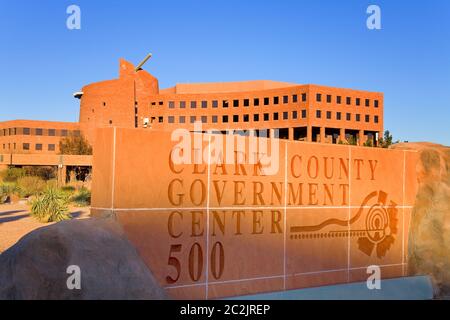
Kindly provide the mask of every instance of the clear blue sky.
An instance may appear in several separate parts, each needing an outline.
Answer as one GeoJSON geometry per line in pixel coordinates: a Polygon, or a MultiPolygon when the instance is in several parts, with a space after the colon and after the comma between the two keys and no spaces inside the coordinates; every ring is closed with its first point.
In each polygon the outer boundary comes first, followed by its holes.
{"type": "Polygon", "coordinates": [[[188,0],[182,1],[66,0],[0,0],[0,121],[18,118],[69,121],[78,121],[78,102],[71,95],[87,83],[118,77],[118,58],[123,57],[136,64],[150,51],[154,55],[144,68],[160,79],[160,87],[168,87],[177,82],[198,82],[267,79],[293,82],[303,84],[310,83],[385,92],[385,128],[391,130],[395,139],[414,141],[432,141],[450,145],[450,0],[412,1],[377,1],[352,0],[338,1],[188,0]],[[374,31],[366,29],[366,8],[371,4],[380,5],[382,14],[382,30],[374,31]],[[81,7],[81,30],[67,30],[66,25],[66,9],[72,3],[81,7]]]}

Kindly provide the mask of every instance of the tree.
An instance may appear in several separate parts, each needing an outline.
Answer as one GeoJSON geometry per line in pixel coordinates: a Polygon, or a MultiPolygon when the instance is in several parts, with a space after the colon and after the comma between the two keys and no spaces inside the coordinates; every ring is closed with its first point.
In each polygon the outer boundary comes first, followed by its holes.
{"type": "Polygon", "coordinates": [[[386,130],[384,133],[384,137],[379,139],[379,146],[383,148],[387,148],[391,145],[393,144],[393,137],[390,133],[389,130],[386,130]]]}
{"type": "Polygon", "coordinates": [[[59,146],[60,150],[60,154],[71,155],[92,155],[92,148],[88,141],[86,140],[84,136],[80,134],[81,135],[72,135],[64,138],[60,140],[59,146]]]}

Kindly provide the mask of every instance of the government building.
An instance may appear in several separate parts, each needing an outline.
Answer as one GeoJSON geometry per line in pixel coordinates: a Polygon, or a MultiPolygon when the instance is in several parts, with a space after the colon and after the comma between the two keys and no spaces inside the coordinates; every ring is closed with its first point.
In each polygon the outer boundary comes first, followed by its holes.
{"type": "Polygon", "coordinates": [[[259,135],[262,130],[268,131],[271,136],[283,139],[323,143],[354,143],[361,145],[368,142],[375,146],[383,131],[383,93],[311,85],[305,85],[265,80],[237,82],[177,84],[171,88],[160,89],[158,79],[141,68],[148,57],[136,67],[130,63],[120,59],[119,78],[90,84],[73,95],[80,100],[79,122],[75,123],[25,120],[16,120],[0,122],[0,168],[8,166],[41,165],[57,166],[64,172],[69,166],[90,166],[92,162],[91,156],[65,156],[59,154],[59,141],[64,137],[72,135],[84,135],[93,146],[95,139],[95,129],[99,127],[123,127],[144,130],[154,130],[171,131],[177,128],[185,128],[192,131],[195,123],[201,122],[203,131],[213,130],[228,133],[238,130],[259,135]]]}

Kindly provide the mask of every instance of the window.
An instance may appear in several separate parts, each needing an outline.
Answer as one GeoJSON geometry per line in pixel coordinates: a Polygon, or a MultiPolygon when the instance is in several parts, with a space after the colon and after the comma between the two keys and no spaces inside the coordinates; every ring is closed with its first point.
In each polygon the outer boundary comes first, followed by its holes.
{"type": "Polygon", "coordinates": [[[243,117],[244,122],[249,122],[249,115],[247,114],[246,113],[243,117]]]}
{"type": "Polygon", "coordinates": [[[370,115],[365,115],[365,122],[370,122],[370,115]]]}
{"type": "Polygon", "coordinates": [[[196,116],[190,116],[190,123],[195,123],[196,119],[196,116]]]}
{"type": "Polygon", "coordinates": [[[158,121],[159,123],[163,123],[163,118],[161,115],[159,118],[158,116],[158,121]]]}
{"type": "Polygon", "coordinates": [[[347,105],[351,105],[351,97],[346,97],[346,103],[347,105]]]}
{"type": "Polygon", "coordinates": [[[174,123],[174,116],[169,116],[168,119],[168,123],[174,123]]]}
{"type": "Polygon", "coordinates": [[[370,100],[369,99],[365,99],[365,106],[368,107],[370,106],[370,100]]]}
{"type": "Polygon", "coordinates": [[[202,101],[201,104],[202,109],[203,108],[207,108],[207,101],[202,101]]]}
{"type": "Polygon", "coordinates": [[[239,107],[239,100],[233,100],[233,107],[239,107]]]}
{"type": "Polygon", "coordinates": [[[244,103],[243,101],[244,107],[249,107],[250,101],[249,99],[244,99],[244,103]]]}
{"type": "Polygon", "coordinates": [[[48,151],[55,151],[55,144],[49,144],[48,147],[48,151]]]}
{"type": "Polygon", "coordinates": [[[163,101],[159,101],[159,105],[162,106],[163,105],[163,101]]]}
{"type": "Polygon", "coordinates": [[[302,118],[306,118],[307,116],[307,111],[308,110],[304,109],[302,111],[302,118]]]}
{"type": "Polygon", "coordinates": [[[218,101],[217,100],[213,100],[212,103],[212,107],[214,108],[218,108],[218,101]]]}
{"type": "Polygon", "coordinates": [[[62,129],[61,132],[61,136],[66,137],[68,135],[68,131],[66,129],[62,129]]]}
{"type": "Polygon", "coordinates": [[[356,106],[360,106],[360,98],[356,98],[356,102],[355,100],[356,103],[356,106]]]}
{"type": "Polygon", "coordinates": [[[23,128],[23,134],[26,135],[30,135],[30,128],[23,128]]]}
{"type": "Polygon", "coordinates": [[[379,101],[378,100],[374,100],[374,107],[377,108],[379,107],[379,101]]]}
{"type": "Polygon", "coordinates": [[[283,112],[283,120],[288,120],[288,112],[283,112]]]}
{"type": "Polygon", "coordinates": [[[378,116],[374,116],[374,122],[377,123],[379,122],[379,117],[378,116]]]}
{"type": "Polygon", "coordinates": [[[201,122],[203,123],[207,123],[207,116],[201,116],[201,122]]]}
{"type": "Polygon", "coordinates": [[[151,105],[154,106],[156,105],[156,102],[151,102],[151,105]]]}
{"type": "Polygon", "coordinates": [[[264,113],[264,121],[269,121],[269,113],[264,113]]]}
{"type": "Polygon", "coordinates": [[[229,104],[228,100],[223,100],[222,105],[223,108],[228,108],[229,104]]]}
{"type": "Polygon", "coordinates": [[[321,102],[322,95],[318,93],[317,95],[316,93],[316,100],[317,102],[321,102]]]}
{"type": "Polygon", "coordinates": [[[233,115],[233,122],[237,123],[238,121],[239,123],[239,115],[233,115]]]}
{"type": "Polygon", "coordinates": [[[185,123],[185,116],[180,116],[179,119],[179,123],[185,123]]]}
{"type": "Polygon", "coordinates": [[[109,120],[109,124],[112,124],[112,120],[109,120]]]}
{"type": "Polygon", "coordinates": [[[184,101],[180,101],[180,108],[186,108],[186,102],[184,101]]]}
{"type": "Polygon", "coordinates": [[[169,108],[171,109],[175,108],[175,104],[174,101],[169,101],[169,108]]]}
{"type": "Polygon", "coordinates": [[[273,98],[274,103],[275,105],[279,104],[279,97],[277,96],[273,98]]]}
{"type": "Polygon", "coordinates": [[[289,100],[288,96],[283,96],[283,103],[286,104],[290,101],[289,100]]]}
{"type": "Polygon", "coordinates": [[[228,123],[228,116],[227,115],[223,115],[222,118],[222,122],[224,123],[228,123]]]}
{"type": "Polygon", "coordinates": [[[331,119],[332,115],[331,111],[327,111],[326,114],[327,119],[331,119]]]}
{"type": "Polygon", "coordinates": [[[316,118],[321,118],[321,110],[316,110],[316,118]]]}
{"type": "Polygon", "coordinates": [[[191,109],[192,108],[196,108],[197,106],[197,105],[196,101],[191,101],[190,104],[191,109]]]}
{"type": "Polygon", "coordinates": [[[54,129],[49,129],[48,131],[48,135],[51,136],[55,136],[56,134],[56,130],[54,129]]]}
{"type": "Polygon", "coordinates": [[[341,120],[341,112],[337,112],[336,114],[336,118],[337,120],[341,120]]]}
{"type": "Polygon", "coordinates": [[[306,93],[302,93],[302,102],[306,102],[307,98],[307,97],[306,93]]]}
{"type": "Polygon", "coordinates": [[[267,97],[265,98],[264,99],[264,105],[269,105],[269,103],[270,99],[267,97]]]}
{"type": "Polygon", "coordinates": [[[297,119],[298,115],[297,111],[293,111],[292,113],[292,117],[293,119],[297,119]]]}
{"type": "Polygon", "coordinates": [[[29,143],[23,143],[23,150],[29,150],[30,148],[30,147],[29,143]]]}
{"type": "Polygon", "coordinates": [[[346,119],[347,121],[351,121],[351,113],[346,113],[346,119]]]}
{"type": "Polygon", "coordinates": [[[213,117],[212,115],[212,121],[213,123],[217,123],[218,122],[218,118],[215,114],[213,117]]]}
{"type": "Polygon", "coordinates": [[[254,98],[254,106],[259,106],[259,98],[254,98]]]}
{"type": "Polygon", "coordinates": [[[327,95],[326,100],[327,103],[331,103],[332,97],[331,95],[327,95]]]}
{"type": "Polygon", "coordinates": [[[106,106],[106,102],[103,102],[103,106],[107,107],[106,106]]]}
{"type": "Polygon", "coordinates": [[[342,97],[341,96],[337,96],[336,99],[337,104],[341,104],[342,100],[342,97]]]}
{"type": "Polygon", "coordinates": [[[277,121],[278,119],[279,121],[279,116],[278,112],[275,112],[273,115],[273,120],[277,121]]]}
{"type": "Polygon", "coordinates": [[[259,120],[259,114],[254,114],[253,119],[253,121],[258,122],[259,120]]]}
{"type": "Polygon", "coordinates": [[[298,101],[298,96],[297,95],[293,95],[292,98],[293,103],[297,103],[298,101]]]}
{"type": "Polygon", "coordinates": [[[360,114],[356,114],[356,121],[359,122],[360,120],[360,114]]]}

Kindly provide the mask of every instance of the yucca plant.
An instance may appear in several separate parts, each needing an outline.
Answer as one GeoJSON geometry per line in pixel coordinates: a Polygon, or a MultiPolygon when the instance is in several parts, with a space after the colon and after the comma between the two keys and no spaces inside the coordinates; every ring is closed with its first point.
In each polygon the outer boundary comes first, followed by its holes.
{"type": "Polygon", "coordinates": [[[89,206],[90,205],[91,197],[91,193],[87,188],[83,187],[76,193],[76,194],[71,197],[71,200],[76,206],[81,207],[89,206]]]}
{"type": "Polygon", "coordinates": [[[69,204],[69,199],[67,195],[59,189],[52,187],[48,187],[42,194],[38,196],[32,201],[31,210],[31,215],[41,222],[45,223],[50,222],[56,222],[70,219],[68,204],[69,204]]]}

